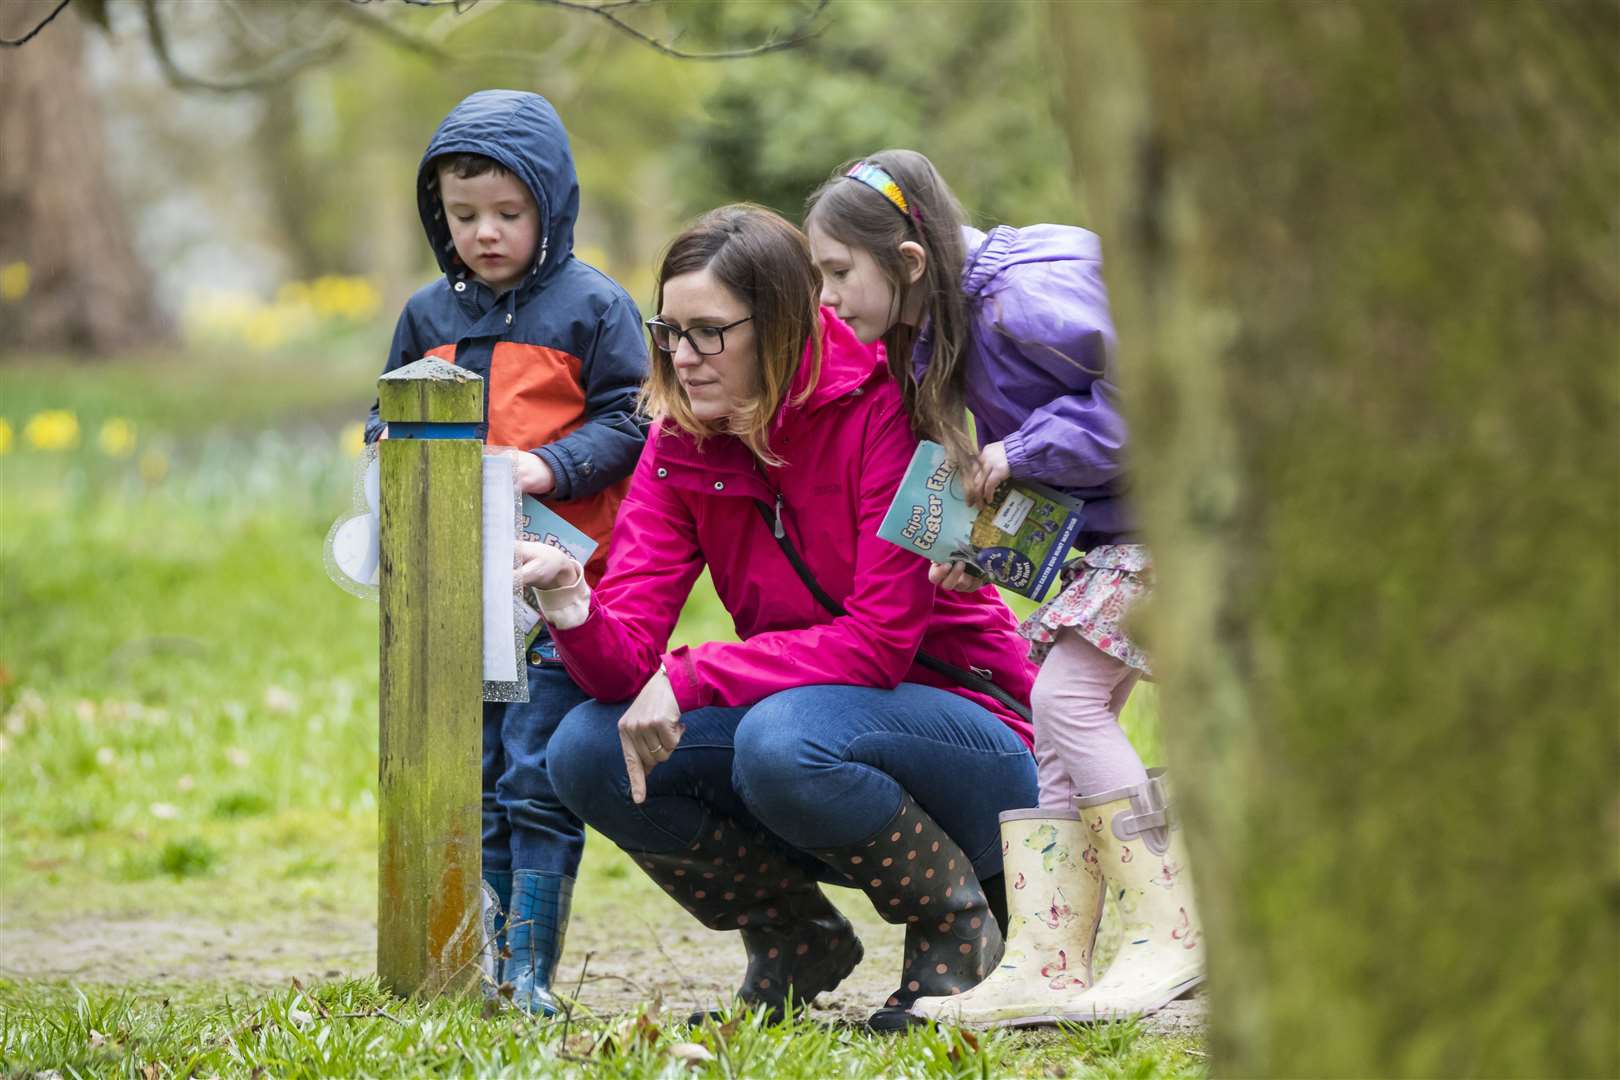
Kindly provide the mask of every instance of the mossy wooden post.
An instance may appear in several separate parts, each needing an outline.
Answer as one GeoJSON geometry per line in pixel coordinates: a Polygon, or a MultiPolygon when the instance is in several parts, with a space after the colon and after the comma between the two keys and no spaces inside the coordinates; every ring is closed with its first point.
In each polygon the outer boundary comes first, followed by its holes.
{"type": "Polygon", "coordinates": [[[379,379],[380,417],[389,424],[389,438],[380,443],[380,810],[378,970],[382,985],[401,995],[431,995],[467,989],[479,972],[481,889],[481,442],[475,430],[483,415],[483,384],[479,376],[437,359],[423,359],[379,379]]]}

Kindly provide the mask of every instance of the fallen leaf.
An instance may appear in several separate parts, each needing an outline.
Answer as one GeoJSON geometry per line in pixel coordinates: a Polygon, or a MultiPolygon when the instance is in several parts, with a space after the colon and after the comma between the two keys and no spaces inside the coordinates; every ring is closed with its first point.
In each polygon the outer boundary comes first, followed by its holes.
{"type": "Polygon", "coordinates": [[[563,1046],[564,1052],[577,1057],[589,1057],[595,1051],[597,1044],[596,1040],[590,1035],[584,1032],[576,1032],[569,1035],[563,1046]]]}
{"type": "Polygon", "coordinates": [[[689,1042],[670,1044],[667,1050],[670,1056],[682,1062],[692,1069],[700,1068],[705,1063],[715,1060],[714,1054],[701,1044],[689,1042]]]}

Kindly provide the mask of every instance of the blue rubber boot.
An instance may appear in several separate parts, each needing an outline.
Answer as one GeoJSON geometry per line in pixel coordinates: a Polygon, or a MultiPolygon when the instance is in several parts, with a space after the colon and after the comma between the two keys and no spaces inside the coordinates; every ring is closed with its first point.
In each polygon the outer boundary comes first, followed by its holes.
{"type": "Polygon", "coordinates": [[[507,946],[505,930],[506,917],[511,905],[512,873],[508,871],[485,871],[482,876],[485,887],[485,908],[483,914],[485,937],[482,954],[482,968],[488,987],[498,987],[503,980],[503,959],[507,946]]]}
{"type": "Polygon", "coordinates": [[[505,929],[509,954],[504,967],[504,981],[512,985],[512,1002],[532,1014],[550,1016],[559,1011],[559,1005],[551,990],[551,984],[561,953],[570,910],[574,879],[557,874],[520,870],[512,874],[512,894],[505,929]]]}

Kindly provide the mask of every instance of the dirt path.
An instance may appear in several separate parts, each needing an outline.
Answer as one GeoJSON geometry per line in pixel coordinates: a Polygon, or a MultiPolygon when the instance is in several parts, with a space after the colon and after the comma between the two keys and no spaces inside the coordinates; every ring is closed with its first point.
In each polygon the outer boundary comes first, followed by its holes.
{"type": "MultiPolygon", "coordinates": [[[[159,987],[222,984],[267,988],[284,987],[293,976],[307,982],[374,972],[376,923],[368,918],[290,913],[278,918],[225,925],[216,921],[172,918],[149,912],[99,918],[51,918],[36,912],[25,922],[0,919],[0,977],[159,987]]],[[[624,1011],[657,995],[671,1011],[683,1011],[724,1001],[734,989],[745,961],[738,936],[704,929],[637,873],[603,873],[588,863],[576,898],[596,897],[588,906],[577,904],[557,985],[570,994],[578,985],[583,1006],[598,1014],[624,1011]]],[[[860,1022],[893,990],[900,967],[904,928],[881,923],[861,893],[834,888],[834,901],[854,922],[866,948],[866,960],[841,987],[817,1000],[817,1014],[826,1020],[860,1022]]],[[[1198,1033],[1204,1025],[1204,1000],[1197,996],[1174,1003],[1147,1023],[1150,1030],[1167,1034],[1198,1033]]]]}

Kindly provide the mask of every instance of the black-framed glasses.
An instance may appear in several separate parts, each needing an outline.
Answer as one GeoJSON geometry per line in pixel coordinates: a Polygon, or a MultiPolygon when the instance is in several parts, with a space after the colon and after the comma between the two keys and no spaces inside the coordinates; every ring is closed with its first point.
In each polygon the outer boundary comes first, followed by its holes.
{"type": "Polygon", "coordinates": [[[685,338],[698,355],[711,356],[724,352],[724,332],[752,320],[752,315],[721,326],[697,326],[682,330],[655,318],[645,320],[654,344],[660,350],[673,355],[681,338],[685,338]]]}

